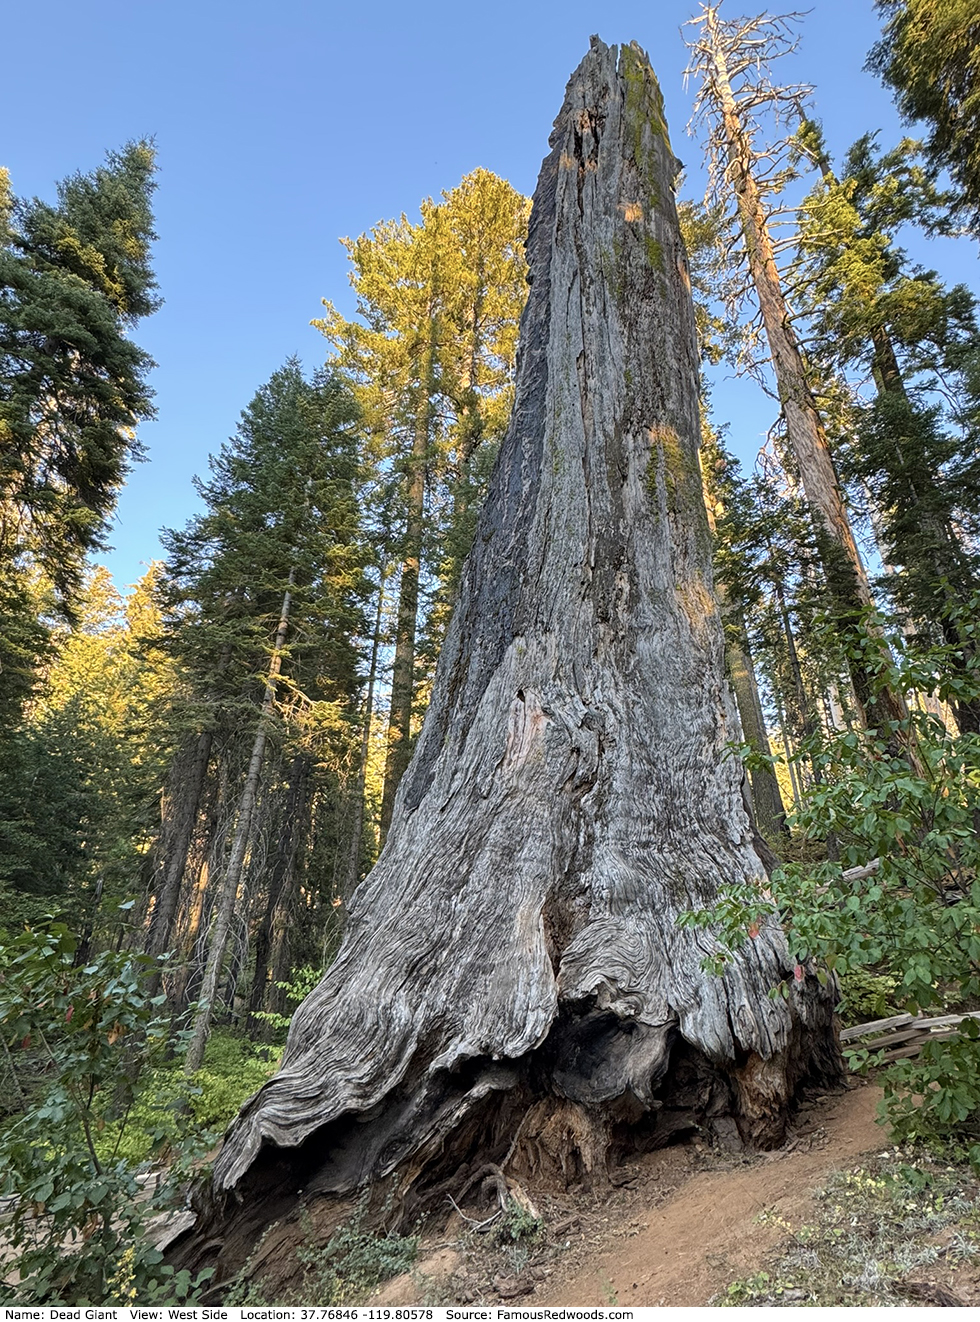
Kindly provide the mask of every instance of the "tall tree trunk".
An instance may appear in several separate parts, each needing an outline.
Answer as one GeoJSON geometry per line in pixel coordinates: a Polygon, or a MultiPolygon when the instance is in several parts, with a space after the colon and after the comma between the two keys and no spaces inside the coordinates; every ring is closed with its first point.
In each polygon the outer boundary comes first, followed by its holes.
{"type": "MultiPolygon", "coordinates": [[[[725,631],[725,648],[726,670],[736,702],[744,739],[753,752],[770,758],[771,750],[755,672],[751,656],[743,611],[729,600],[726,584],[718,580],[716,591],[725,631]]],[[[786,833],[786,813],[775,772],[770,763],[759,763],[749,773],[753,817],[760,832],[773,839],[786,833]]],[[[716,536],[718,516],[724,512],[724,503],[720,495],[711,493],[702,467],[702,480],[707,518],[712,535],[716,536]]],[[[707,424],[704,416],[701,427],[703,436],[707,424]]]]}
{"type": "Polygon", "coordinates": [[[354,799],[354,809],[350,850],[342,886],[342,899],[345,907],[358,883],[364,847],[365,801],[367,769],[370,756],[370,750],[385,595],[386,570],[382,565],[379,582],[377,606],[372,641],[358,768],[354,799]]]}
{"type": "MultiPolygon", "coordinates": [[[[735,637],[730,632],[726,641],[727,672],[734,693],[744,737],[750,749],[766,758],[772,755],[753,664],[742,620],[734,620],[735,637]]],[[[757,825],[764,835],[773,840],[786,834],[786,814],[776,775],[769,763],[761,763],[749,770],[753,807],[757,825]]]]}
{"type": "MultiPolygon", "coordinates": [[[[172,945],[184,876],[200,813],[214,741],[213,730],[205,729],[198,734],[190,751],[189,764],[179,763],[176,769],[175,806],[173,820],[164,823],[158,844],[160,875],[146,943],[146,954],[156,958],[164,954],[172,945]]],[[[225,643],[220,651],[214,673],[216,678],[225,670],[231,658],[231,643],[225,643]]],[[[158,994],[162,980],[162,968],[157,968],[151,973],[148,988],[151,995],[158,994]]]]}
{"type": "MultiPolygon", "coordinates": [[[[697,48],[707,65],[711,98],[720,119],[728,156],[728,174],[735,196],[751,278],[757,294],[788,437],[814,523],[820,556],[839,617],[846,628],[853,629],[874,604],[869,581],[856,543],[822,423],[808,381],[805,365],[783,292],[762,196],[754,174],[755,157],[746,127],[732,89],[725,41],[720,29],[717,5],[708,5],[702,17],[704,38],[697,48]]],[[[865,723],[902,722],[908,714],[903,695],[874,682],[875,664],[870,667],[854,647],[848,651],[852,680],[865,723]]],[[[886,655],[886,641],[879,636],[878,647],[886,655]]]]}
{"type": "MultiPolygon", "coordinates": [[[[798,729],[806,741],[812,740],[818,728],[815,716],[814,704],[807,692],[804,682],[802,668],[789,609],[781,585],[777,582],[775,586],[775,594],[783,629],[797,712],[798,729]]],[[[828,831],[825,841],[828,859],[836,860],[840,854],[836,832],[828,831]]],[[[823,774],[811,755],[808,759],[810,763],[810,773],[814,784],[820,786],[823,782],[823,774]]]]}
{"type": "Polygon", "coordinates": [[[774,703],[776,710],[784,757],[793,799],[794,809],[798,811],[802,803],[803,797],[800,786],[794,746],[789,729],[784,706],[778,690],[778,686],[774,685],[774,703]]]}
{"type": "MultiPolygon", "coordinates": [[[[418,619],[421,555],[423,547],[426,476],[432,427],[438,320],[433,292],[421,371],[412,449],[406,486],[406,513],[405,552],[400,579],[388,729],[388,740],[380,819],[380,837],[382,845],[390,826],[398,786],[410,760],[413,702],[415,691],[415,655],[418,619]]],[[[436,283],[433,271],[433,291],[436,283]]]]}
{"type": "Polygon", "coordinates": [[[247,772],[220,890],[217,911],[209,940],[209,949],[199,1001],[185,1062],[185,1072],[190,1075],[200,1068],[208,1038],[220,973],[227,946],[235,903],[240,885],[250,836],[269,730],[281,670],[282,654],[288,629],[295,570],[291,569],[281,608],[280,618],[264,688],[264,693],[247,772]]]}
{"type": "Polygon", "coordinates": [[[278,841],[268,870],[267,891],[263,916],[256,933],[254,945],[254,972],[248,1007],[250,1016],[249,1029],[251,1034],[265,1035],[266,1026],[253,1016],[261,1009],[266,995],[275,922],[284,894],[288,891],[308,813],[308,791],[311,769],[309,758],[302,754],[293,758],[288,775],[288,787],[281,813],[278,841]]]}
{"type": "Polygon", "coordinates": [[[304,903],[302,884],[305,874],[302,853],[296,857],[279,905],[280,919],[274,927],[271,957],[271,985],[267,998],[268,1009],[283,1015],[290,1009],[286,993],[280,985],[287,982],[297,965],[296,953],[298,942],[303,942],[304,948],[308,948],[308,933],[305,929],[310,923],[311,913],[304,903]]]}
{"type": "Polygon", "coordinates": [[[199,957],[202,928],[206,931],[212,910],[210,879],[222,874],[227,829],[229,762],[226,745],[217,755],[217,774],[208,786],[203,810],[204,828],[189,854],[185,871],[191,882],[184,885],[175,926],[174,946],[178,953],[175,970],[167,982],[168,1007],[175,1029],[186,1026],[183,1021],[195,989],[200,983],[203,960],[199,957]]]}
{"type": "Polygon", "coordinates": [[[791,965],[779,922],[769,920],[717,978],[701,968],[712,939],[677,923],[680,913],[712,903],[724,884],[764,880],[741,790],[741,768],[723,753],[737,726],[723,677],[723,641],[711,578],[711,546],[698,463],[698,365],[687,271],[672,195],[676,165],[667,140],[658,85],[638,47],[609,48],[597,40],[569,84],[538,184],[528,243],[531,291],[522,322],[517,394],[437,671],[433,696],[380,861],[356,893],[338,959],[294,1016],[281,1071],[246,1105],[226,1138],[195,1228],[172,1255],[191,1266],[219,1257],[219,1278],[237,1269],[261,1225],[305,1199],[341,1194],[372,1181],[404,1216],[491,1161],[569,1181],[603,1179],[607,1162],[703,1124],[763,1146],[779,1143],[800,1081],[840,1078],[830,991],[791,965]],[[769,994],[788,979],[787,999],[769,994]]]}
{"type": "MultiPolygon", "coordinates": [[[[146,944],[146,954],[158,958],[170,948],[187,859],[198,820],[214,735],[208,730],[200,733],[195,739],[189,764],[180,763],[183,774],[175,790],[176,801],[173,820],[161,844],[161,874],[155,897],[146,944]]],[[[163,970],[159,966],[152,971],[149,980],[149,992],[153,997],[159,993],[163,970]]]]}

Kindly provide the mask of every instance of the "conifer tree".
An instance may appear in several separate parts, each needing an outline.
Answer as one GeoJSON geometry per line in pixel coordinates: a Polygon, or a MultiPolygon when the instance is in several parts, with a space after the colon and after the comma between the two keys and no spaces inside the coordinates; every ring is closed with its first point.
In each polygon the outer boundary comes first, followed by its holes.
{"type": "Polygon", "coordinates": [[[140,456],[135,427],[152,414],[147,374],[152,362],[127,333],[158,306],[150,260],[153,226],[154,153],[150,142],[132,142],[92,173],[72,175],[58,186],[58,204],[13,199],[5,178],[0,189],[0,569],[25,558],[44,569],[67,608],[80,582],[82,560],[87,552],[102,545],[118,492],[132,460],[140,456]]]}
{"type": "Polygon", "coordinates": [[[429,199],[421,205],[421,224],[390,220],[346,244],[353,268],[351,279],[358,296],[358,318],[345,319],[327,302],[325,316],[315,322],[335,347],[338,363],[352,382],[370,436],[371,457],[380,477],[377,496],[384,508],[383,523],[401,531],[380,550],[380,561],[399,565],[381,833],[387,830],[399,781],[408,762],[421,702],[447,620],[454,584],[469,543],[490,461],[506,424],[511,396],[518,318],[526,293],[522,247],[528,203],[508,185],[486,170],[476,170],[437,203],[429,199]],[[420,658],[420,636],[424,633],[424,655],[420,658]]]}
{"type": "Polygon", "coordinates": [[[80,925],[92,927],[98,900],[131,898],[142,890],[144,853],[155,827],[154,817],[170,751],[169,705],[174,683],[173,667],[160,646],[160,615],[156,595],[159,566],[152,565],[124,602],[104,567],[91,571],[76,602],[77,626],[70,630],[61,625],[53,632],[51,656],[24,718],[5,736],[5,755],[0,778],[0,886],[6,885],[5,918],[35,919],[53,909],[80,925]]]}
{"type": "MultiPolygon", "coordinates": [[[[906,140],[884,155],[867,135],[852,146],[838,180],[822,152],[822,179],[805,201],[801,214],[796,285],[812,325],[814,349],[822,363],[841,372],[866,372],[875,384],[875,402],[846,408],[838,451],[843,472],[866,492],[882,557],[893,569],[883,583],[910,626],[934,642],[951,644],[950,665],[962,674],[974,651],[959,622],[961,604],[980,586],[980,561],[965,529],[980,518],[980,470],[971,436],[959,417],[971,393],[962,367],[973,359],[980,343],[973,298],[962,285],[948,291],[934,273],[912,266],[897,241],[901,226],[911,220],[928,225],[947,203],[917,159],[917,144],[906,140]]],[[[954,707],[962,729],[980,730],[980,711],[967,699],[954,707]]]]}
{"type": "MultiPolygon", "coordinates": [[[[765,196],[781,186],[784,176],[771,151],[756,146],[757,115],[766,106],[780,123],[799,115],[809,89],[797,86],[775,87],[769,76],[769,63],[791,47],[786,18],[765,16],[728,22],[720,19],[718,4],[705,4],[698,20],[702,33],[689,45],[694,53],[691,70],[702,77],[695,110],[709,122],[708,151],[716,194],[734,197],[734,221],[740,234],[745,264],[757,297],[789,446],[811,513],[824,571],[840,626],[846,631],[865,628],[873,598],[806,365],[781,280],[765,196]]],[[[875,681],[889,661],[885,641],[879,637],[870,654],[851,648],[851,678],[865,719],[897,730],[906,712],[903,695],[875,681]]]]}
{"type": "Polygon", "coordinates": [[[357,511],[358,463],[357,409],[344,383],[326,372],[307,383],[297,362],[290,362],[271,377],[243,414],[235,437],[211,460],[211,478],[197,485],[207,508],[181,531],[167,532],[170,643],[181,667],[185,696],[184,784],[174,783],[157,853],[158,890],[147,943],[153,952],[171,947],[189,855],[204,818],[206,884],[189,906],[194,916],[187,933],[206,932],[202,1012],[198,1015],[192,1063],[202,1054],[221,981],[234,913],[247,911],[242,894],[250,865],[259,888],[269,889],[262,860],[270,833],[274,837],[277,769],[310,726],[314,731],[313,757],[322,761],[331,742],[357,742],[352,707],[358,691],[358,638],[362,636],[363,552],[357,511]],[[205,805],[213,799],[211,827],[205,805]]]}
{"type": "Polygon", "coordinates": [[[949,170],[960,191],[960,208],[976,235],[980,236],[980,27],[980,15],[974,0],[876,0],[877,8],[886,20],[882,38],[872,49],[867,65],[893,90],[899,110],[909,122],[924,121],[931,127],[926,146],[934,163],[949,170]]]}

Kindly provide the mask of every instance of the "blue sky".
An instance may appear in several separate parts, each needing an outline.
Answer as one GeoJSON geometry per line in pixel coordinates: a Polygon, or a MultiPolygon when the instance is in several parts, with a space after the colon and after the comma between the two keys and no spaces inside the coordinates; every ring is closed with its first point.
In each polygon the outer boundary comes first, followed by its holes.
{"type": "MultiPolygon", "coordinates": [[[[663,87],[674,150],[689,165],[687,192],[701,191],[700,148],[683,133],[690,105],[681,80],[686,54],[678,27],[698,9],[697,0],[536,3],[501,0],[492,5],[320,2],[92,0],[89,5],[54,0],[46,5],[10,5],[5,16],[5,103],[20,112],[7,117],[0,153],[16,194],[52,196],[56,179],[98,165],[105,150],[142,135],[156,135],[160,166],[155,264],[165,305],[135,336],[159,363],[153,377],[159,418],[140,432],[150,454],[122,493],[108,562],[119,584],[131,583],[158,550],[158,526],[182,524],[196,506],[191,480],[230,432],[257,387],[294,352],[311,367],[323,360],[326,342],[309,325],[324,296],[352,312],[346,257],[337,240],[404,211],[413,216],[421,199],[451,187],[478,165],[494,170],[524,192],[531,192],[566,81],[596,31],[609,43],[636,39],[648,50],[663,87]]],[[[835,153],[868,128],[882,127],[886,146],[902,132],[885,91],[861,66],[880,29],[870,0],[815,0],[785,77],[817,84],[817,109],[835,153]]],[[[753,455],[771,418],[771,407],[749,383],[721,382],[715,388],[716,416],[731,423],[730,439],[739,454],[753,455]]],[[[976,246],[948,241],[915,250],[950,279],[975,283],[976,246]]],[[[733,0],[725,0],[729,17],[746,11],[733,0]]]]}

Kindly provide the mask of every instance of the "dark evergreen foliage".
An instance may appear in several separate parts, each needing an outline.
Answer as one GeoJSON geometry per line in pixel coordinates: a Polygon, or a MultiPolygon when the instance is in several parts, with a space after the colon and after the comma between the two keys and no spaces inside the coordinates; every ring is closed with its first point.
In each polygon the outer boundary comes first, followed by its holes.
{"type": "Polygon", "coordinates": [[[253,934],[261,938],[260,972],[254,973],[249,1009],[259,1010],[270,984],[288,975],[295,959],[318,958],[325,930],[335,925],[332,905],[358,860],[352,834],[361,658],[367,550],[361,532],[358,499],[361,484],[359,414],[346,383],[327,370],[308,382],[293,359],[264,385],[244,412],[235,436],[211,459],[211,476],[196,483],[206,508],[182,529],[166,531],[167,633],[180,678],[174,717],[183,733],[181,754],[175,762],[155,854],[154,910],[149,942],[154,953],[176,947],[190,981],[170,990],[179,1000],[193,996],[206,950],[209,917],[241,814],[254,731],[262,727],[261,777],[249,821],[239,905],[230,944],[224,999],[228,1000],[251,967],[253,934]]]}
{"type": "Polygon", "coordinates": [[[0,563],[9,564],[25,556],[48,573],[68,608],[78,586],[82,556],[102,544],[116,497],[132,460],[141,455],[134,428],[153,413],[146,377],[152,360],[127,337],[129,329],[158,306],[149,256],[154,234],[150,201],[154,185],[154,153],[146,141],[130,144],[90,175],[74,175],[59,186],[56,207],[36,199],[8,204],[0,244],[0,563]]]}
{"type": "Polygon", "coordinates": [[[961,193],[960,207],[976,234],[980,235],[980,26],[980,13],[974,0],[877,0],[877,7],[886,19],[883,35],[870,54],[868,64],[894,92],[900,112],[910,121],[924,121],[931,127],[927,147],[936,165],[948,168],[961,193]]]}

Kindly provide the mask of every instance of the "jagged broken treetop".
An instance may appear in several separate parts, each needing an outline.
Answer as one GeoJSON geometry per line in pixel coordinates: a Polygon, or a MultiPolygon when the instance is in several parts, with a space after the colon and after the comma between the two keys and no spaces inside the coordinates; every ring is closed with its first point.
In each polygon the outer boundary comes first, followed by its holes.
{"type": "Polygon", "coordinates": [[[672,198],[676,163],[667,138],[659,89],[643,51],[594,41],[569,83],[535,193],[528,245],[530,293],[522,324],[516,397],[436,676],[432,700],[381,859],[355,895],[338,959],[294,1017],[281,1070],[242,1110],[214,1167],[213,1196],[199,1233],[218,1234],[224,1190],[279,1215],[291,1195],[342,1192],[387,1177],[402,1201],[478,1156],[596,1171],[617,1144],[654,1142],[707,1116],[731,1116],[746,1138],[769,1143],[780,1137],[792,1091],[807,1071],[833,1078],[837,1069],[828,1002],[810,977],[785,1000],[769,993],[789,972],[781,931],[774,922],[745,943],[721,978],[702,970],[711,938],[676,923],[682,911],[712,903],[723,884],[763,878],[743,797],[741,767],[724,750],[739,735],[723,678],[722,635],[711,584],[710,540],[699,475],[698,363],[687,267],[672,198]]]}

